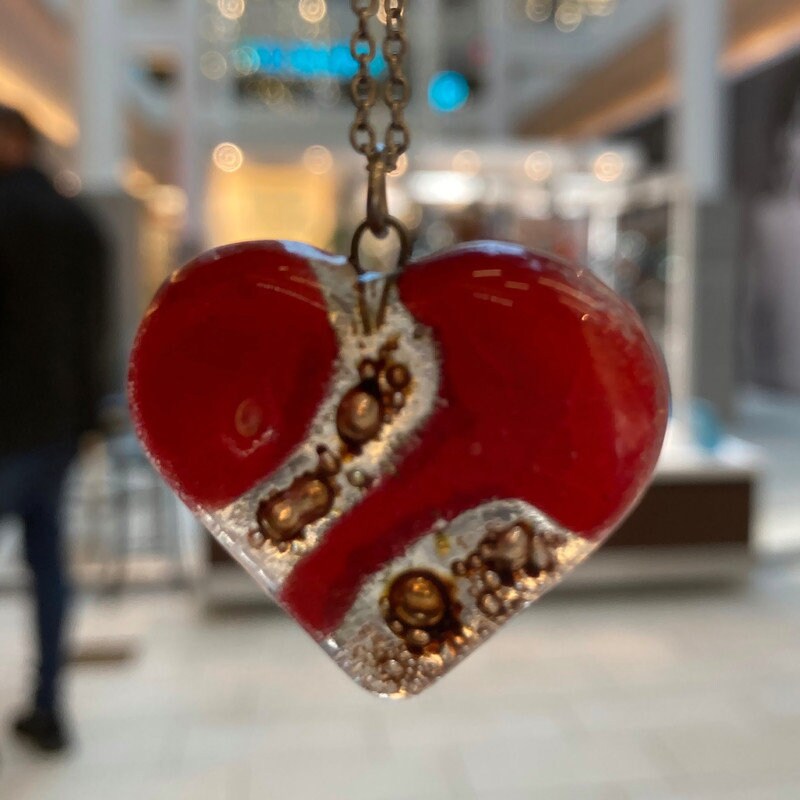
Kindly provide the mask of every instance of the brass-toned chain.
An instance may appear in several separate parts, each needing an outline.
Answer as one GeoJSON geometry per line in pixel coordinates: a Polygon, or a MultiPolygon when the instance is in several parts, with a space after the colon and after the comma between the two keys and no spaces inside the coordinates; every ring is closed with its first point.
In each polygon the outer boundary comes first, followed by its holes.
{"type": "Polygon", "coordinates": [[[375,153],[377,145],[377,136],[370,120],[370,112],[377,100],[377,85],[371,74],[371,65],[377,51],[376,43],[369,30],[370,19],[378,12],[378,0],[351,0],[351,6],[358,19],[358,28],[351,38],[350,47],[351,53],[358,65],[358,70],[351,83],[351,96],[356,109],[356,116],[350,131],[350,141],[355,150],[369,158],[375,153]]]}
{"type": "Polygon", "coordinates": [[[385,102],[391,113],[391,119],[387,127],[385,137],[385,155],[387,171],[391,172],[395,170],[399,159],[408,149],[410,142],[410,133],[405,118],[405,111],[410,99],[410,86],[404,71],[404,63],[408,48],[408,43],[405,30],[404,12],[405,0],[385,0],[386,26],[387,31],[383,46],[383,53],[389,68],[389,74],[384,93],[385,102]]]}
{"type": "MultiPolygon", "coordinates": [[[[404,18],[405,0],[382,0],[386,23],[386,33],[382,48],[389,72],[383,95],[390,117],[383,142],[379,142],[371,117],[371,112],[378,100],[377,82],[371,69],[377,52],[377,44],[370,31],[370,21],[379,11],[379,0],[351,0],[351,6],[358,19],[358,26],[351,39],[351,54],[359,66],[351,84],[351,94],[357,112],[350,131],[350,141],[356,152],[367,158],[368,184],[366,219],[356,229],[352,241],[350,261],[359,276],[364,276],[364,271],[360,263],[360,246],[363,235],[368,231],[381,239],[394,230],[399,240],[399,261],[394,276],[403,268],[410,254],[408,233],[404,225],[389,213],[387,197],[387,175],[397,168],[400,157],[409,149],[410,135],[405,118],[405,111],[410,98],[409,82],[405,74],[405,59],[408,49],[404,18]]],[[[385,312],[392,280],[391,276],[386,280],[375,318],[376,325],[380,327],[385,312]]],[[[363,285],[359,283],[363,328],[367,333],[373,328],[367,312],[363,285]]]]}
{"type": "Polygon", "coordinates": [[[382,49],[389,71],[383,98],[390,112],[390,121],[386,130],[384,143],[379,145],[378,138],[370,117],[378,98],[377,83],[371,71],[372,64],[377,53],[377,45],[370,31],[370,21],[379,11],[379,0],[351,0],[351,6],[358,19],[358,27],[351,39],[351,53],[358,65],[358,70],[351,83],[351,94],[356,111],[355,119],[350,132],[350,141],[355,150],[371,161],[380,155],[385,171],[390,172],[395,171],[399,158],[409,149],[410,135],[405,118],[405,111],[410,98],[410,88],[404,69],[408,47],[405,26],[405,0],[383,0],[386,20],[386,34],[382,49]]]}

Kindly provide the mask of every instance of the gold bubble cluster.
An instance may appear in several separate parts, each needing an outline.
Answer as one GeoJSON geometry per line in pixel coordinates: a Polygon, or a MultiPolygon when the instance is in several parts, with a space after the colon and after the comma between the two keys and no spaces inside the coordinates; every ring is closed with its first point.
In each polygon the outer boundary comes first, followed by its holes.
{"type": "Polygon", "coordinates": [[[495,621],[503,621],[522,607],[525,603],[526,591],[534,583],[551,574],[558,566],[557,551],[562,542],[557,536],[534,531],[531,526],[523,522],[518,522],[504,529],[489,531],[476,548],[465,559],[454,562],[452,566],[453,575],[468,579],[470,586],[470,594],[475,598],[478,609],[486,616],[495,621]]]}
{"type": "Polygon", "coordinates": [[[350,672],[357,666],[357,679],[368,690],[391,696],[403,696],[417,694],[429,683],[443,673],[444,661],[439,654],[413,654],[401,640],[387,638],[383,633],[362,631],[362,634],[353,641],[347,651],[347,661],[344,665],[350,672]]]}
{"type": "Polygon", "coordinates": [[[297,477],[289,488],[274,494],[260,503],[256,513],[258,528],[250,534],[250,544],[255,547],[262,547],[268,540],[281,552],[287,551],[293,541],[301,537],[306,526],[325,516],[330,512],[337,492],[334,479],[341,469],[341,460],[323,445],[318,448],[318,465],[316,471],[297,477]]]}
{"type": "Polygon", "coordinates": [[[365,358],[358,365],[359,382],[344,395],[336,410],[336,428],[339,439],[336,453],[324,444],[317,447],[318,461],[316,469],[297,477],[287,489],[273,493],[259,503],[256,514],[256,526],[248,536],[251,547],[258,549],[269,543],[280,552],[288,551],[294,541],[302,539],[308,526],[324,518],[331,512],[336,496],[340,491],[336,478],[343,470],[350,485],[359,489],[368,489],[375,479],[359,467],[346,468],[346,463],[354,460],[368,443],[377,439],[383,430],[406,405],[413,386],[412,376],[407,366],[395,360],[396,342],[392,340],[383,346],[375,359],[365,358]]]}
{"type": "Polygon", "coordinates": [[[377,359],[363,359],[359,366],[360,383],[345,394],[338,408],[336,418],[337,430],[341,439],[354,454],[360,453],[364,445],[378,437],[384,425],[390,424],[397,413],[404,408],[412,381],[410,372],[405,365],[394,361],[392,355],[397,343],[389,343],[382,348],[377,359]]]}
{"type": "Polygon", "coordinates": [[[468,594],[474,599],[477,610],[488,622],[499,623],[504,621],[524,605],[531,589],[558,568],[557,550],[564,544],[559,536],[535,531],[527,523],[519,521],[503,529],[489,530],[473,551],[452,563],[450,576],[421,569],[411,569],[394,576],[389,582],[380,603],[380,611],[388,627],[405,645],[409,653],[416,655],[442,652],[443,648],[458,651],[468,637],[461,620],[462,607],[457,598],[456,581],[468,582],[468,594]]]}
{"type": "Polygon", "coordinates": [[[406,571],[392,581],[380,602],[382,614],[390,629],[403,640],[411,653],[438,652],[446,642],[461,643],[460,605],[455,598],[455,593],[452,581],[431,571],[419,569],[406,571]]]}

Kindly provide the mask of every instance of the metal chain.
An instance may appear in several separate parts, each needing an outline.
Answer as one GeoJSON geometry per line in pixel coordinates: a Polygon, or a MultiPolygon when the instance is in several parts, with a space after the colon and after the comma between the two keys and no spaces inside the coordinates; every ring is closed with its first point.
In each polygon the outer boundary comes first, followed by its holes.
{"type": "Polygon", "coordinates": [[[351,0],[351,6],[358,19],[358,28],[351,38],[350,47],[351,53],[358,65],[358,70],[351,83],[351,96],[356,109],[356,116],[350,131],[350,140],[353,147],[357,152],[369,158],[375,153],[377,146],[377,136],[370,120],[370,112],[377,100],[377,85],[370,72],[370,68],[377,51],[376,44],[369,30],[369,21],[378,12],[378,0],[351,0]]]}
{"type": "Polygon", "coordinates": [[[383,46],[383,53],[389,68],[389,78],[385,86],[384,99],[391,115],[391,120],[387,127],[385,137],[385,158],[388,172],[392,172],[396,169],[399,158],[407,151],[410,143],[410,133],[405,118],[405,111],[410,99],[410,86],[404,70],[404,63],[408,48],[404,18],[405,0],[385,0],[386,25],[387,31],[383,46]]]}
{"type": "Polygon", "coordinates": [[[404,13],[406,0],[383,0],[386,19],[386,34],[382,49],[390,73],[382,96],[390,113],[390,121],[386,129],[385,142],[381,145],[370,117],[378,98],[377,83],[371,72],[371,67],[377,51],[377,45],[369,29],[370,20],[377,14],[380,0],[351,0],[351,6],[358,19],[358,27],[351,39],[351,53],[358,65],[358,70],[351,83],[351,96],[356,109],[355,119],[350,131],[350,141],[356,151],[371,161],[380,156],[386,171],[391,172],[397,168],[398,160],[408,149],[410,142],[410,134],[405,118],[405,110],[410,99],[409,83],[405,73],[405,59],[408,49],[404,13]]]}
{"type": "MultiPolygon", "coordinates": [[[[404,266],[409,254],[409,243],[407,231],[401,222],[390,215],[387,198],[387,174],[396,170],[400,158],[409,148],[410,135],[405,118],[405,111],[410,98],[409,82],[405,74],[405,59],[408,49],[404,18],[405,0],[383,0],[386,23],[386,32],[382,48],[389,72],[382,98],[390,112],[390,120],[385,131],[384,142],[380,143],[371,118],[371,113],[378,100],[377,82],[371,70],[377,51],[377,44],[370,31],[370,20],[378,13],[379,0],[351,0],[351,7],[358,19],[358,26],[351,39],[350,52],[359,66],[351,84],[351,93],[356,112],[350,132],[350,141],[356,152],[367,157],[368,185],[366,220],[357,228],[353,238],[350,260],[357,273],[362,276],[363,270],[360,264],[360,245],[362,237],[367,230],[381,239],[393,230],[399,238],[400,248],[398,271],[404,266]]],[[[378,327],[388,299],[388,283],[379,303],[378,327]]],[[[370,324],[361,310],[365,330],[370,330],[370,324]]]]}

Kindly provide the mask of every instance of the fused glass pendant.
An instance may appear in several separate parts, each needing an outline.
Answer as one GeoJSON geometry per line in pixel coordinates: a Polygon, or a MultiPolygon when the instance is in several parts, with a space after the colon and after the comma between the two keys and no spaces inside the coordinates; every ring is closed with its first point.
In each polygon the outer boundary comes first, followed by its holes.
{"type": "Polygon", "coordinates": [[[154,465],[228,552],[290,613],[358,684],[379,695],[400,697],[421,692],[590,555],[637,502],[655,467],[667,421],[668,389],[661,360],[636,313],[591,274],[512,245],[476,242],[411,264],[387,290],[385,311],[374,326],[364,312],[364,295],[347,260],[298,244],[266,242],[235,245],[208,253],[172,276],[155,298],[141,326],[132,355],[129,392],[137,431],[154,465]]]}

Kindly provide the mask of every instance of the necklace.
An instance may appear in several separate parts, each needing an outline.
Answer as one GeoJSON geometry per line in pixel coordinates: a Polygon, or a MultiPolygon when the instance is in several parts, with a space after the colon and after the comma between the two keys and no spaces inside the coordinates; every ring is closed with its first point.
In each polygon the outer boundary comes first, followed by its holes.
{"type": "Polygon", "coordinates": [[[346,259],[294,242],[257,242],[227,246],[203,255],[171,277],[159,291],[141,325],[131,359],[129,391],[135,427],[153,464],[220,543],[312,636],[357,683],[380,696],[403,697],[421,692],[587,558],[632,509],[650,480],[662,444],[668,411],[668,390],[661,359],[636,312],[590,273],[509,243],[471,243],[412,262],[408,233],[388,211],[385,178],[408,147],[405,0],[384,0],[386,34],[383,49],[389,76],[382,96],[392,116],[382,145],[370,120],[379,92],[369,67],[378,49],[368,25],[378,11],[378,0],[351,0],[359,24],[350,46],[359,68],[351,85],[357,113],[349,139],[368,164],[368,210],[346,259]],[[370,273],[361,266],[361,241],[366,233],[399,238],[398,268],[388,276],[370,273]]]}

